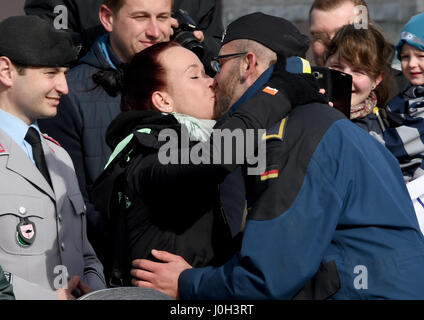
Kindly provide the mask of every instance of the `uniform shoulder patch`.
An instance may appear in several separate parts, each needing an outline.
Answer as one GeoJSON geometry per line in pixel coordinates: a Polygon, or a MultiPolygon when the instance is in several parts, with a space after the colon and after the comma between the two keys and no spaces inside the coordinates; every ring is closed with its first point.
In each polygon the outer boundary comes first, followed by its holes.
{"type": "Polygon", "coordinates": [[[264,140],[274,139],[283,140],[286,122],[288,118],[284,118],[279,122],[269,129],[266,132],[263,137],[263,141],[264,140]]]}
{"type": "Polygon", "coordinates": [[[6,151],[4,147],[3,148],[2,144],[0,144],[0,154],[3,153],[7,152],[6,151]]]}
{"type": "Polygon", "coordinates": [[[268,86],[266,87],[262,90],[265,93],[275,96],[279,91],[278,89],[272,88],[268,86]]]}
{"type": "Polygon", "coordinates": [[[62,147],[59,142],[52,138],[46,134],[42,134],[43,137],[48,140],[52,142],[60,147],[62,147]]]}

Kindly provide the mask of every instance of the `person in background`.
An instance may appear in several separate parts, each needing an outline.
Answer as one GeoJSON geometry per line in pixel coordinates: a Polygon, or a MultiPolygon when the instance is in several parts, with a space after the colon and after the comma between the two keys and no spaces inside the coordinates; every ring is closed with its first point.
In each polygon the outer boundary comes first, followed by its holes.
{"type": "MultiPolygon", "coordinates": [[[[310,8],[309,17],[310,32],[312,37],[312,42],[311,46],[316,65],[321,66],[325,64],[324,58],[327,46],[336,33],[339,28],[347,24],[371,22],[371,19],[367,3],[363,0],[315,0],[310,8]],[[367,21],[359,18],[359,14],[363,15],[367,21]]],[[[399,91],[404,88],[407,82],[400,71],[395,69],[391,68],[391,72],[395,80],[390,80],[389,98],[396,96],[399,91]]]]}
{"type": "Polygon", "coordinates": [[[0,22],[0,195],[2,202],[0,213],[0,263],[5,273],[9,274],[16,299],[47,299],[68,298],[106,287],[102,266],[88,240],[86,232],[86,210],[72,162],[67,152],[53,139],[39,132],[38,119],[52,117],[56,114],[60,97],[69,93],[65,75],[69,66],[76,57],[76,51],[68,34],[54,29],[45,21],[35,16],[13,16],[0,22]],[[76,288],[80,292],[72,292],[76,288]]]}
{"type": "Polygon", "coordinates": [[[423,179],[424,169],[424,145],[423,141],[424,127],[424,31],[424,12],[412,17],[403,28],[400,35],[400,40],[396,46],[398,58],[401,62],[401,67],[403,74],[409,83],[398,95],[389,102],[387,107],[393,120],[392,126],[385,131],[382,137],[382,141],[386,146],[397,158],[401,167],[404,179],[414,205],[415,211],[422,231],[424,234],[424,197],[423,193],[424,187],[423,179]]]}
{"type": "MultiPolygon", "coordinates": [[[[311,46],[316,65],[321,66],[325,66],[325,61],[324,59],[327,47],[329,43],[339,29],[346,24],[353,24],[356,17],[355,10],[355,6],[364,6],[368,11],[368,6],[364,0],[315,0],[310,8],[309,15],[309,23],[312,40],[311,46]]],[[[367,10],[367,17],[369,21],[369,13],[367,10]]]]}
{"type": "Polygon", "coordinates": [[[393,55],[392,47],[383,34],[375,25],[369,24],[368,29],[357,29],[351,24],[342,27],[338,30],[327,46],[327,51],[324,58],[325,64],[327,67],[352,75],[352,89],[350,115],[350,119],[359,126],[374,135],[382,135],[388,125],[387,120],[386,105],[389,99],[390,69],[390,65],[393,55]]]}
{"type": "MultiPolygon", "coordinates": [[[[67,21],[66,29],[71,35],[75,46],[80,47],[79,58],[83,57],[89,50],[98,37],[107,32],[104,28],[99,19],[99,10],[104,1],[100,0],[26,0],[24,6],[24,10],[27,15],[37,15],[53,24],[54,22],[61,27],[67,21]]],[[[219,50],[219,43],[223,33],[222,16],[222,5],[221,0],[173,0],[172,8],[173,12],[179,9],[187,11],[189,15],[196,23],[197,27],[202,33],[194,32],[194,37],[202,41],[202,44],[205,49],[205,54],[201,59],[208,73],[212,73],[209,62],[211,57],[216,55],[219,50]]],[[[177,20],[173,20],[172,25],[176,29],[179,25],[177,20]]],[[[121,0],[115,2],[123,2],[121,0]]]]}
{"type": "Polygon", "coordinates": [[[384,141],[386,145],[398,159],[403,172],[405,181],[409,182],[416,179],[424,174],[424,145],[422,136],[424,133],[424,34],[424,12],[411,18],[403,28],[400,36],[400,40],[396,47],[398,57],[401,63],[402,72],[410,84],[388,103],[388,108],[393,114],[397,115],[397,125],[392,129],[387,131],[384,135],[384,141]]]}

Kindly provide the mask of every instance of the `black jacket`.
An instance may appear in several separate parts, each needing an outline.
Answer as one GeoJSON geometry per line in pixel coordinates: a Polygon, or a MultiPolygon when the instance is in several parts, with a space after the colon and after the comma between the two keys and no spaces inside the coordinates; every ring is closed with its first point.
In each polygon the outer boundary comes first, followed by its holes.
{"type": "MultiPolygon", "coordinates": [[[[113,149],[130,134],[134,134],[132,140],[119,154],[115,156],[106,169],[94,183],[93,196],[96,207],[103,215],[107,232],[111,243],[105,242],[107,246],[117,246],[116,255],[108,258],[104,262],[106,273],[119,268],[123,273],[128,275],[128,267],[132,260],[138,258],[154,259],[151,253],[152,249],[164,250],[183,256],[194,268],[209,265],[218,265],[226,261],[233,252],[231,233],[221,210],[218,189],[218,184],[204,181],[195,188],[186,186],[183,177],[173,177],[179,180],[178,187],[168,193],[150,192],[149,188],[141,188],[138,180],[141,166],[149,166],[151,162],[143,162],[145,156],[157,155],[159,149],[165,142],[158,141],[158,136],[161,129],[173,129],[180,137],[182,128],[173,116],[165,116],[157,111],[130,111],[121,114],[111,123],[107,133],[107,142],[113,149]],[[137,129],[150,129],[151,133],[139,133],[137,129]]],[[[170,181],[166,178],[156,179],[152,177],[158,185],[165,185],[170,181]]]]}
{"type": "MultiPolygon", "coordinates": [[[[80,57],[87,53],[91,46],[100,35],[106,32],[100,22],[98,16],[99,9],[103,1],[101,0],[26,0],[24,6],[24,10],[27,15],[36,15],[48,21],[53,22],[63,12],[60,10],[55,13],[55,8],[58,6],[65,6],[67,9],[68,27],[66,30],[71,34],[74,44],[82,46],[81,47],[80,57]]],[[[65,21],[57,21],[63,23],[65,21]]]]}

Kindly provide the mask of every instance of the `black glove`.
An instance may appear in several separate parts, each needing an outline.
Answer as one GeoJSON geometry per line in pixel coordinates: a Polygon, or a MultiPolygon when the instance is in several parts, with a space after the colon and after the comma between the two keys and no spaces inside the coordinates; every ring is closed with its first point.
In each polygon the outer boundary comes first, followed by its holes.
{"type": "Polygon", "coordinates": [[[320,90],[318,80],[311,74],[307,73],[295,74],[287,72],[285,68],[286,66],[286,59],[283,55],[277,54],[277,61],[274,66],[274,70],[267,84],[271,87],[284,91],[291,103],[293,108],[297,106],[315,102],[328,104],[328,99],[318,91],[320,90]]]}

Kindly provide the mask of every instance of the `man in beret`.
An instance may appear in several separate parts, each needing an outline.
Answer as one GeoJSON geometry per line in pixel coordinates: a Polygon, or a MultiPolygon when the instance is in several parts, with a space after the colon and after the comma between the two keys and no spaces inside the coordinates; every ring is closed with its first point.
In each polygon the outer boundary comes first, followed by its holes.
{"type": "MultiPolygon", "coordinates": [[[[254,12],[231,23],[224,34],[220,54],[213,62],[218,73],[215,78],[218,104],[231,105],[232,116],[229,120],[251,129],[269,128],[263,138],[266,142],[266,165],[261,175],[246,175],[248,213],[240,251],[221,267],[192,268],[182,257],[167,252],[152,250],[153,257],[163,262],[155,262],[142,259],[133,261],[132,284],[139,286],[158,289],[174,298],[207,300],[254,299],[424,299],[424,241],[396,159],[379,142],[327,104],[302,99],[311,92],[305,84],[300,89],[295,85],[290,86],[291,78],[278,62],[276,52],[286,56],[303,54],[307,49],[308,43],[292,24],[284,19],[254,12]],[[279,110],[283,116],[268,122],[263,117],[273,110],[279,110]],[[292,105],[290,109],[287,105],[287,96],[292,105]]],[[[234,168],[230,165],[211,163],[186,170],[184,165],[163,165],[158,162],[143,171],[139,183],[154,188],[154,183],[149,178],[163,172],[170,176],[175,172],[182,173],[189,185],[196,185],[196,179],[220,179],[234,168]]],[[[160,186],[164,193],[175,187],[171,180],[168,187],[160,186]]],[[[215,145],[214,134],[208,144],[215,145]]]]}
{"type": "Polygon", "coordinates": [[[16,299],[42,299],[73,298],[72,291],[77,288],[81,294],[97,289],[105,288],[103,269],[87,239],[85,207],[71,159],[68,154],[56,141],[41,133],[36,120],[55,116],[61,96],[68,94],[68,88],[65,74],[77,53],[68,34],[54,29],[46,21],[34,16],[13,16],[0,22],[0,225],[0,264],[8,275],[13,286],[16,299]]]}

